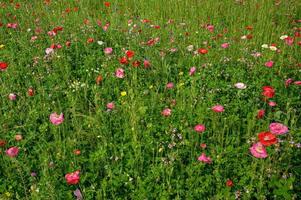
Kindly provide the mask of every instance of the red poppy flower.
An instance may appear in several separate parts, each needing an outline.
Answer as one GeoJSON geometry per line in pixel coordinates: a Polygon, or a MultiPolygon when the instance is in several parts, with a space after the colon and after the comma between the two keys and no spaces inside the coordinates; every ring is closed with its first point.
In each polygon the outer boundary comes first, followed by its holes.
{"type": "Polygon", "coordinates": [[[94,39],[92,38],[88,38],[87,41],[87,43],[93,43],[94,41],[94,39]]]}
{"type": "Polygon", "coordinates": [[[141,62],[137,60],[135,61],[131,64],[135,67],[139,67],[141,63],[141,62]]]}
{"type": "Polygon", "coordinates": [[[96,79],[96,84],[98,85],[102,82],[103,78],[101,75],[98,75],[96,79]]]}
{"type": "Polygon", "coordinates": [[[104,4],[106,7],[110,7],[111,3],[109,2],[104,2],[104,4]]]}
{"type": "Polygon", "coordinates": [[[4,147],[6,145],[6,141],[1,139],[0,142],[0,147],[4,147]]]}
{"type": "Polygon", "coordinates": [[[128,62],[127,57],[123,57],[119,59],[120,64],[128,64],[128,62]]]}
{"type": "Polygon", "coordinates": [[[258,134],[258,137],[262,145],[263,144],[265,146],[269,146],[273,144],[276,144],[278,141],[276,136],[270,132],[262,132],[258,134]]]}
{"type": "Polygon", "coordinates": [[[28,91],[28,95],[30,96],[34,96],[34,92],[35,93],[33,88],[29,88],[28,91]]]}
{"type": "Polygon", "coordinates": [[[128,57],[129,59],[133,57],[135,55],[134,51],[128,50],[126,52],[127,59],[128,57]]]}
{"type": "Polygon", "coordinates": [[[7,69],[8,65],[8,64],[4,62],[0,62],[0,71],[3,71],[7,69]]]}
{"type": "Polygon", "coordinates": [[[275,91],[273,87],[269,86],[264,86],[263,88],[262,86],[263,93],[262,91],[262,95],[268,98],[273,98],[275,94],[275,91]]]}
{"type": "Polygon", "coordinates": [[[208,52],[208,50],[203,48],[199,48],[201,49],[198,49],[198,53],[201,54],[207,54],[208,52]]]}
{"type": "Polygon", "coordinates": [[[234,185],[232,180],[228,179],[226,183],[227,188],[228,187],[232,187],[234,185]]]}

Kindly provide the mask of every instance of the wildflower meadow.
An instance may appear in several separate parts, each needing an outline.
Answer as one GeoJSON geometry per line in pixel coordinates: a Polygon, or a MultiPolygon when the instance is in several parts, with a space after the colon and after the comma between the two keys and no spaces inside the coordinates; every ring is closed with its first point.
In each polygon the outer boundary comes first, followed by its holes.
{"type": "Polygon", "coordinates": [[[241,199],[280,200],[301,199],[301,0],[220,0],[128,0],[124,1],[80,0],[0,0],[0,200],[92,199],[201,199],[241,199]]]}

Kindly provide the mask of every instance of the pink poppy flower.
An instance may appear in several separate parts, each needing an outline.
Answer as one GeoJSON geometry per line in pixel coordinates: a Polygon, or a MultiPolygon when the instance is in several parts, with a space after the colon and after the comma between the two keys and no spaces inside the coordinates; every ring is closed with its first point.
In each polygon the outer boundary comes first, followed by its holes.
{"type": "Polygon", "coordinates": [[[221,43],[221,48],[224,48],[225,49],[229,47],[230,46],[229,43],[223,43],[222,45],[221,43]]]}
{"type": "Polygon", "coordinates": [[[201,124],[197,124],[196,126],[195,124],[194,130],[199,133],[204,132],[206,128],[205,129],[205,125],[201,124]]]}
{"type": "Polygon", "coordinates": [[[265,64],[265,66],[271,68],[274,64],[274,62],[272,61],[267,61],[265,64]]]}
{"type": "Polygon", "coordinates": [[[214,32],[214,26],[212,25],[207,25],[206,29],[211,32],[214,32]]]}
{"type": "Polygon", "coordinates": [[[144,68],[148,68],[152,65],[151,64],[149,60],[145,60],[143,61],[144,67],[144,68]]]}
{"type": "Polygon", "coordinates": [[[221,113],[219,112],[224,112],[224,107],[221,105],[216,105],[211,108],[214,112],[221,113]]]}
{"type": "Polygon", "coordinates": [[[269,104],[269,106],[273,107],[277,105],[277,103],[272,101],[271,101],[267,104],[269,104]]]}
{"type": "Polygon", "coordinates": [[[253,146],[249,148],[250,151],[253,156],[257,158],[266,158],[268,155],[266,150],[264,146],[259,142],[254,144],[253,145],[253,146]]]}
{"type": "Polygon", "coordinates": [[[65,176],[65,178],[68,184],[70,185],[74,185],[78,183],[80,179],[80,175],[79,177],[80,171],[78,170],[76,171],[71,173],[67,173],[65,176]]]}
{"type": "Polygon", "coordinates": [[[112,110],[116,107],[115,106],[114,102],[111,102],[106,105],[107,109],[112,110]]]}
{"type": "Polygon", "coordinates": [[[168,84],[167,82],[166,88],[168,89],[172,89],[174,87],[174,83],[170,82],[168,84]]]}
{"type": "Polygon", "coordinates": [[[284,39],[286,44],[290,46],[292,46],[294,42],[294,38],[292,38],[288,36],[289,37],[287,37],[284,39]]]}
{"type": "Polygon", "coordinates": [[[64,120],[64,116],[62,112],[59,116],[55,111],[54,113],[50,114],[50,117],[49,118],[52,124],[57,125],[61,124],[61,122],[62,124],[64,120]]]}
{"type": "Polygon", "coordinates": [[[17,156],[19,152],[19,148],[14,146],[15,147],[10,147],[10,148],[6,150],[6,155],[10,157],[16,157],[17,156]]]}
{"type": "Polygon", "coordinates": [[[198,157],[198,161],[205,163],[211,164],[210,163],[212,162],[211,158],[206,156],[205,153],[203,153],[198,157]]]}
{"type": "Polygon", "coordinates": [[[301,85],[301,81],[295,81],[294,84],[297,85],[301,85]]]}
{"type": "Polygon", "coordinates": [[[288,87],[293,81],[294,80],[290,78],[286,80],[285,83],[285,87],[288,87]]]}
{"type": "Polygon", "coordinates": [[[118,78],[124,78],[125,74],[124,70],[122,68],[118,68],[115,72],[115,76],[118,78]]]}
{"type": "Polygon", "coordinates": [[[271,123],[269,126],[270,132],[276,135],[281,135],[287,133],[289,131],[287,126],[284,125],[280,123],[271,123]]]}
{"type": "Polygon", "coordinates": [[[196,67],[191,67],[189,71],[189,75],[191,76],[195,74],[196,70],[196,67]]]}
{"type": "Polygon", "coordinates": [[[107,55],[108,55],[112,54],[113,50],[111,47],[108,47],[104,49],[104,53],[107,55]]]}
{"type": "Polygon", "coordinates": [[[165,109],[161,112],[162,115],[166,117],[170,116],[172,112],[171,109],[167,108],[165,109]]]}
{"type": "Polygon", "coordinates": [[[8,23],[7,26],[7,28],[16,29],[18,26],[18,24],[16,23],[8,23]]]}

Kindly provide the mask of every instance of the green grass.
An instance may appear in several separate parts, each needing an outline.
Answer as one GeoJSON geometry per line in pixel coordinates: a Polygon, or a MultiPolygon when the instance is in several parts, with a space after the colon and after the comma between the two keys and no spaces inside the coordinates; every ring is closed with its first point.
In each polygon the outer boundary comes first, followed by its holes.
{"type": "Polygon", "coordinates": [[[291,78],[295,81],[301,80],[300,36],[295,38],[292,47],[279,38],[284,34],[294,38],[295,32],[301,32],[301,23],[294,20],[301,20],[301,2],[296,0],[288,1],[255,1],[174,0],[170,1],[147,0],[111,1],[110,7],[105,7],[103,1],[90,0],[66,1],[53,1],[48,5],[42,1],[20,1],[20,8],[16,8],[16,2],[0,1],[0,36],[0,62],[8,62],[8,68],[0,73],[0,140],[7,143],[0,147],[0,199],[75,199],[73,191],[80,189],[84,199],[234,199],[238,196],[242,199],[300,199],[301,189],[301,152],[298,146],[301,142],[300,86],[293,83],[285,88],[285,80],[291,78]],[[253,157],[249,149],[258,139],[257,134],[268,130],[271,122],[279,122],[289,127],[289,133],[277,137],[282,140],[277,144],[267,147],[268,157],[263,159],[253,157]],[[135,51],[134,59],[142,62],[139,67],[119,64],[119,59],[125,55],[124,50],[135,51]],[[271,108],[262,96],[262,87],[267,85],[275,87],[276,94],[271,100],[278,104],[271,108]],[[67,185],[65,174],[81,170],[79,184],[67,185]],[[65,117],[63,124],[55,126],[48,120],[52,112],[63,113],[65,117]],[[206,48],[209,52],[204,55],[194,55],[186,49],[191,44],[195,49],[206,48]],[[19,147],[19,155],[13,159],[4,152],[13,146],[19,147]],[[45,51],[52,44],[62,44],[62,49],[55,49],[53,54],[46,56],[45,51]],[[197,161],[202,152],[211,157],[212,163],[208,164],[197,161]],[[225,107],[224,113],[214,113],[210,108],[218,103],[225,107]],[[114,77],[115,69],[122,67],[125,71],[125,77],[121,79],[114,77]],[[262,44],[276,44],[281,53],[262,48],[262,44]],[[64,28],[53,37],[46,34],[58,25],[64,28]],[[202,133],[194,132],[195,124],[204,124],[207,130],[202,133]],[[172,110],[171,116],[165,118],[160,114],[165,107],[172,110]],[[246,83],[247,88],[241,91],[233,86],[238,82],[246,83]],[[110,26],[106,32],[97,24],[98,20],[104,24],[110,21],[110,26]],[[152,46],[145,45],[146,41],[159,37],[159,42],[152,46]],[[258,109],[265,109],[265,116],[261,119],[256,118],[258,109]],[[113,54],[109,56],[102,51],[106,47],[113,47],[113,54]],[[108,111],[105,105],[110,102],[115,102],[115,109],[108,111]],[[198,67],[194,76],[189,76],[189,69],[194,66],[198,67]],[[151,62],[151,66],[146,69],[142,66],[145,58],[151,62]],[[8,23],[18,23],[18,29],[6,28],[8,23]],[[205,27],[211,23],[216,28],[212,34],[205,27]],[[270,69],[263,65],[271,59],[275,65],[270,69]],[[15,102],[8,99],[9,93],[18,94],[15,102]],[[231,46],[225,50],[219,47],[227,41],[231,46]],[[175,86],[170,90],[166,89],[167,82],[173,82],[175,86]],[[98,85],[95,80],[99,74],[104,80],[98,85]],[[34,88],[34,96],[28,96],[28,88],[34,88]],[[226,185],[228,178],[234,182],[232,188],[226,185]],[[258,51],[263,55],[257,58],[251,55],[258,51]],[[18,142],[15,138],[16,133],[24,138],[18,142]],[[207,145],[206,150],[199,147],[203,142],[207,145]],[[73,153],[77,148],[81,151],[80,156],[73,153]],[[240,39],[250,34],[253,39],[240,39]],[[144,18],[152,21],[148,23],[141,23],[144,18]],[[95,42],[87,43],[88,38],[93,38],[95,42]],[[71,41],[70,48],[65,45],[66,41],[71,41]],[[31,36],[37,36],[36,41],[31,41],[31,36]],[[176,48],[177,52],[170,52],[171,48],[176,48]],[[159,25],[159,30],[150,26],[159,25]],[[126,96],[120,95],[125,90],[126,96]],[[37,176],[30,176],[33,171],[37,176]]]}

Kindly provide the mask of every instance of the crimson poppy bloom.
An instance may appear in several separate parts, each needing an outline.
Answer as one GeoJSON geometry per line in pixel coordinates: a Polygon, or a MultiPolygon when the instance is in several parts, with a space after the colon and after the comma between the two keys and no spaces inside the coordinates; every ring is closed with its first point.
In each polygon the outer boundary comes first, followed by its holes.
{"type": "Polygon", "coordinates": [[[226,182],[226,186],[228,187],[232,187],[234,185],[232,180],[228,179],[226,182]]]}
{"type": "Polygon", "coordinates": [[[0,71],[5,71],[7,69],[8,65],[8,64],[4,62],[0,62],[0,71]]]}
{"type": "Polygon", "coordinates": [[[111,3],[109,2],[104,2],[104,4],[106,7],[110,7],[111,3]]]}
{"type": "Polygon", "coordinates": [[[259,110],[258,109],[257,115],[257,119],[262,119],[263,118],[265,114],[265,110],[263,109],[259,110]]]}
{"type": "Polygon", "coordinates": [[[262,91],[262,95],[268,98],[273,98],[275,94],[275,91],[273,87],[269,86],[264,86],[263,88],[262,86],[263,93],[262,91]]]}
{"type": "Polygon", "coordinates": [[[128,50],[126,52],[127,59],[128,57],[129,59],[133,57],[135,55],[134,51],[128,50]]]}
{"type": "Polygon", "coordinates": [[[278,141],[276,136],[270,132],[262,132],[258,134],[258,137],[262,145],[263,144],[265,146],[269,146],[273,144],[276,144],[278,141]]]}
{"type": "Polygon", "coordinates": [[[201,54],[207,54],[208,52],[208,50],[203,48],[199,48],[201,49],[198,49],[198,53],[201,54]]]}
{"type": "Polygon", "coordinates": [[[127,57],[123,57],[119,59],[120,64],[128,64],[128,62],[127,57]]]}

